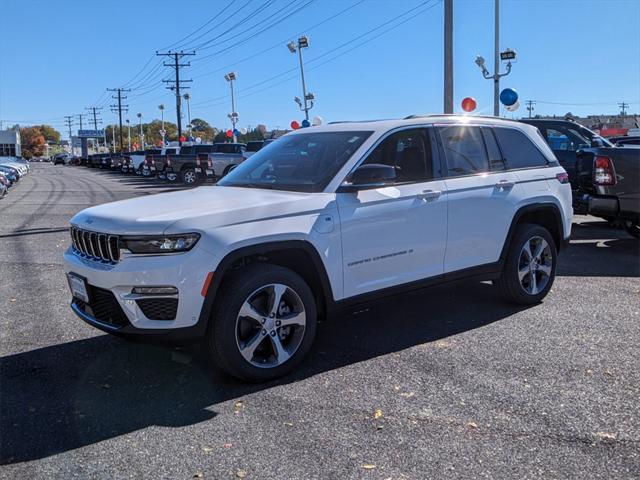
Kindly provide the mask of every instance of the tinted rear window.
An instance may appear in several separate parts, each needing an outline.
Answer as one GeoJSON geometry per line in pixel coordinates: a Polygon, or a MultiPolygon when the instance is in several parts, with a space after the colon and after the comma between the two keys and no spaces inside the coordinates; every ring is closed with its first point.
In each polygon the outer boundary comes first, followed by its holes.
{"type": "Polygon", "coordinates": [[[545,166],[548,164],[547,160],[527,136],[518,130],[511,128],[506,128],[496,127],[494,130],[509,169],[531,168],[545,166]]]}
{"type": "Polygon", "coordinates": [[[248,142],[246,147],[246,151],[249,152],[255,152],[260,150],[263,145],[263,142],[248,142]]]}

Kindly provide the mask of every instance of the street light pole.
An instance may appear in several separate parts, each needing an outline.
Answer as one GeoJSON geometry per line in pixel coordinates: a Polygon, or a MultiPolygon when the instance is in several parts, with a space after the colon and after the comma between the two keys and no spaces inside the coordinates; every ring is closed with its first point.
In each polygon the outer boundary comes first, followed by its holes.
{"type": "Polygon", "coordinates": [[[302,102],[298,97],[293,98],[299,106],[301,110],[305,112],[305,120],[309,121],[309,111],[313,106],[313,101],[315,97],[313,93],[307,93],[302,53],[302,48],[308,48],[308,38],[305,36],[300,36],[297,44],[291,40],[287,45],[288,48],[291,53],[298,53],[299,62],[303,94],[302,102]]]}
{"type": "Polygon", "coordinates": [[[233,131],[233,142],[237,144],[237,138],[235,133],[236,129],[236,124],[239,116],[235,110],[234,82],[237,77],[235,72],[230,72],[223,77],[230,83],[231,92],[232,112],[227,116],[231,119],[233,131]]]}
{"type": "Polygon", "coordinates": [[[494,53],[494,75],[490,74],[486,67],[484,57],[477,55],[475,62],[481,70],[484,78],[493,80],[494,92],[494,116],[499,116],[499,97],[500,93],[499,80],[501,77],[506,76],[511,72],[512,64],[512,60],[516,60],[516,52],[508,48],[503,52],[499,52],[499,0],[494,0],[495,4],[494,18],[495,24],[494,53]],[[499,66],[501,60],[507,61],[506,72],[499,74],[499,66]]]}
{"type": "Polygon", "coordinates": [[[161,133],[163,148],[165,144],[165,137],[166,131],[165,133],[164,119],[164,115],[165,105],[161,104],[157,107],[160,109],[161,113],[161,133]]]}
{"type": "Polygon", "coordinates": [[[188,121],[189,137],[191,137],[192,133],[191,129],[192,129],[191,123],[190,104],[190,94],[186,93],[183,97],[185,100],[187,104],[188,121]]]}
{"type": "Polygon", "coordinates": [[[127,125],[128,129],[128,151],[131,152],[131,128],[130,121],[131,120],[127,119],[125,121],[127,125]]]}
{"type": "Polygon", "coordinates": [[[143,151],[145,146],[143,129],[142,120],[143,116],[142,113],[137,113],[137,116],[140,120],[140,129],[141,147],[143,151]]]}

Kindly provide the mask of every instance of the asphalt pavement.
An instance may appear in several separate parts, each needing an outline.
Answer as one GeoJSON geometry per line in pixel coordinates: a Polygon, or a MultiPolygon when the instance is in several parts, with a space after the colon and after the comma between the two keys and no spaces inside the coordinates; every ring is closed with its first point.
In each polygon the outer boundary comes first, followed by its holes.
{"type": "Polygon", "coordinates": [[[577,217],[570,247],[560,258],[557,281],[545,302],[527,309],[503,303],[490,283],[467,283],[438,287],[381,301],[362,312],[348,312],[320,325],[313,353],[293,375],[269,384],[246,385],[217,372],[195,349],[179,350],[130,342],[101,333],[80,321],[69,309],[70,296],[62,267],[62,253],[69,246],[68,220],[86,206],[177,188],[145,179],[79,167],[36,164],[0,204],[0,478],[342,479],[567,478],[640,479],[640,242],[592,217],[577,217]]]}

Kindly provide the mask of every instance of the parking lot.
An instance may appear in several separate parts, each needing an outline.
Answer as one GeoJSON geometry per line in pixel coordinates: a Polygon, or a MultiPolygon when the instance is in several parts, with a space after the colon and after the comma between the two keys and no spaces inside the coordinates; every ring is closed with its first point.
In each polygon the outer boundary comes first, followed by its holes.
{"type": "Polygon", "coordinates": [[[271,384],[247,385],[216,372],[195,349],[180,350],[132,343],[99,332],[80,321],[69,309],[70,294],[62,268],[62,253],[69,245],[68,220],[86,206],[179,188],[153,180],[79,167],[34,164],[31,171],[0,204],[0,478],[227,478],[322,479],[527,478],[640,478],[640,260],[639,241],[593,217],[575,217],[571,247],[561,255],[556,283],[544,303],[527,309],[503,303],[489,283],[466,283],[438,287],[378,302],[363,311],[347,312],[320,325],[314,351],[294,374],[271,384]]]}

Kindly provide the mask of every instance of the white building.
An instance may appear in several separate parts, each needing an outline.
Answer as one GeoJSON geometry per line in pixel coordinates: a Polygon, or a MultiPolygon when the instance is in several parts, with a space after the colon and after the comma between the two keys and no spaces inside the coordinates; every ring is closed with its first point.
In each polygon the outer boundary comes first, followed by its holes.
{"type": "Polygon", "coordinates": [[[21,149],[20,134],[18,130],[0,130],[0,157],[5,156],[13,156],[21,157],[21,149]]]}

